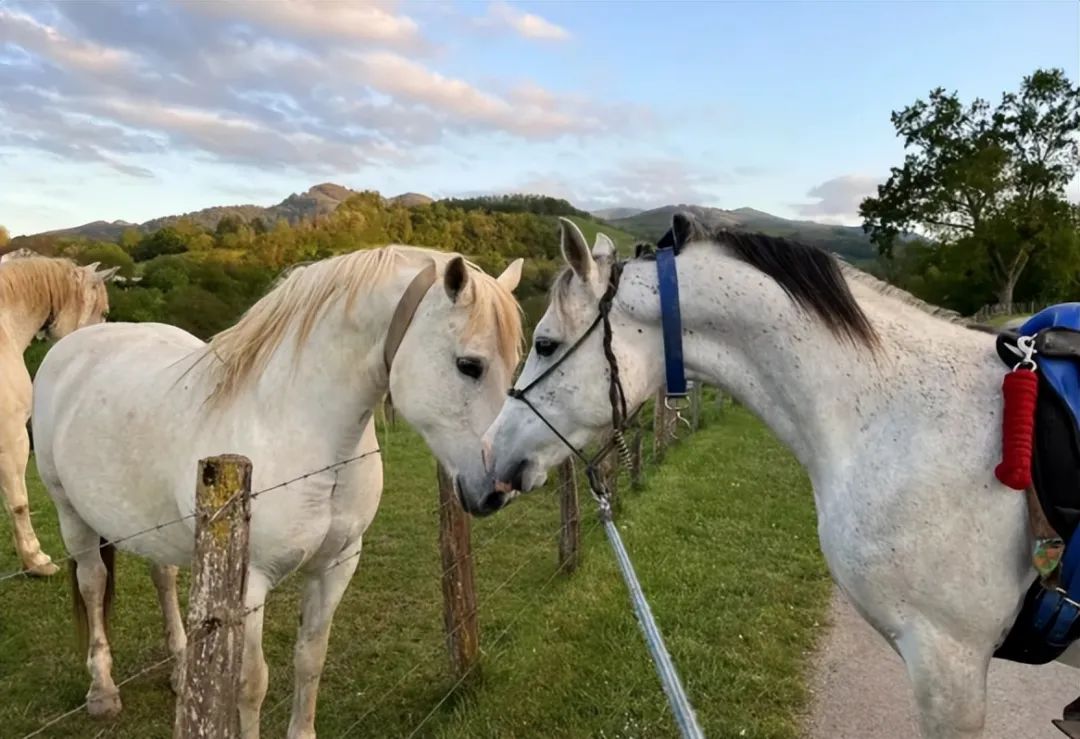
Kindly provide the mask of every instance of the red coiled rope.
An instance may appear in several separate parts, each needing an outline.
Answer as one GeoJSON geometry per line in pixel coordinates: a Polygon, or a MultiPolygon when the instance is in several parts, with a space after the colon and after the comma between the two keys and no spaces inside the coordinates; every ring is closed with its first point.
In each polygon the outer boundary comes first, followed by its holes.
{"type": "Polygon", "coordinates": [[[1002,461],[995,469],[996,478],[1010,488],[1023,491],[1032,485],[1031,465],[1033,449],[1035,412],[1038,393],[1038,376],[1032,368],[1019,366],[1005,376],[1003,383],[1004,408],[1003,419],[1003,444],[1002,461]]]}

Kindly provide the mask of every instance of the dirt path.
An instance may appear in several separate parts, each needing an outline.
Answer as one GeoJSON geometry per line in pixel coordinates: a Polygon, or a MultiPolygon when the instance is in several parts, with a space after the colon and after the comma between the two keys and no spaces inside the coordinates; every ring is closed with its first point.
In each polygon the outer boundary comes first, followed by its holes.
{"type": "MultiPolygon", "coordinates": [[[[851,607],[843,595],[836,592],[830,607],[831,630],[824,640],[811,681],[813,695],[804,735],[810,739],[897,739],[917,736],[914,700],[902,661],[885,642],[851,607]]],[[[989,676],[989,709],[985,739],[1063,739],[1063,735],[1050,724],[1051,719],[1059,717],[1062,708],[1080,693],[1080,671],[1055,663],[1038,668],[994,659],[989,676]]]]}

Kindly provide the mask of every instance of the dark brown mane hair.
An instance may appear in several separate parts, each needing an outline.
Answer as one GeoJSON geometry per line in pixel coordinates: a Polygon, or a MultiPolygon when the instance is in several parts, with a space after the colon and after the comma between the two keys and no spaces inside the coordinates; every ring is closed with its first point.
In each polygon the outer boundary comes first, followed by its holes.
{"type": "Polygon", "coordinates": [[[720,230],[710,238],[728,247],[738,259],[768,275],[781,287],[796,304],[817,316],[834,335],[873,349],[879,345],[879,337],[852,294],[835,257],[821,248],[783,238],[754,233],[720,230]]]}

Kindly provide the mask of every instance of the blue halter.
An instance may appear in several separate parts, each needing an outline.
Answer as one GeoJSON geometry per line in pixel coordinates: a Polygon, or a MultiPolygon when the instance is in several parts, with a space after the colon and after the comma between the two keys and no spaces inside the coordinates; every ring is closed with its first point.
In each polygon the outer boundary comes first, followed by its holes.
{"type": "Polygon", "coordinates": [[[661,321],[664,349],[667,399],[687,397],[687,388],[682,343],[682,327],[679,300],[679,289],[676,259],[677,249],[683,245],[678,243],[673,229],[668,231],[659,241],[655,253],[661,321]]]}

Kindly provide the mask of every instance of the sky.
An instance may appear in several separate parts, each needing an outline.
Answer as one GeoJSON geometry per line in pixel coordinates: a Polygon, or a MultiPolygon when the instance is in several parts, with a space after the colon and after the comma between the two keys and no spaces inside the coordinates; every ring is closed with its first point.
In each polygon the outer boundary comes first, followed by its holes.
{"type": "Polygon", "coordinates": [[[104,220],[141,221],[216,205],[247,203],[270,205],[323,181],[393,195],[410,190],[438,197],[509,192],[537,192],[566,198],[586,209],[691,203],[725,208],[752,207],[786,217],[857,225],[857,206],[905,155],[888,117],[938,87],[995,102],[1038,67],[1058,67],[1080,80],[1080,3],[1075,0],[978,1],[714,2],[588,2],[257,0],[62,2],[0,0],[0,222],[16,235],[104,220]]]}

